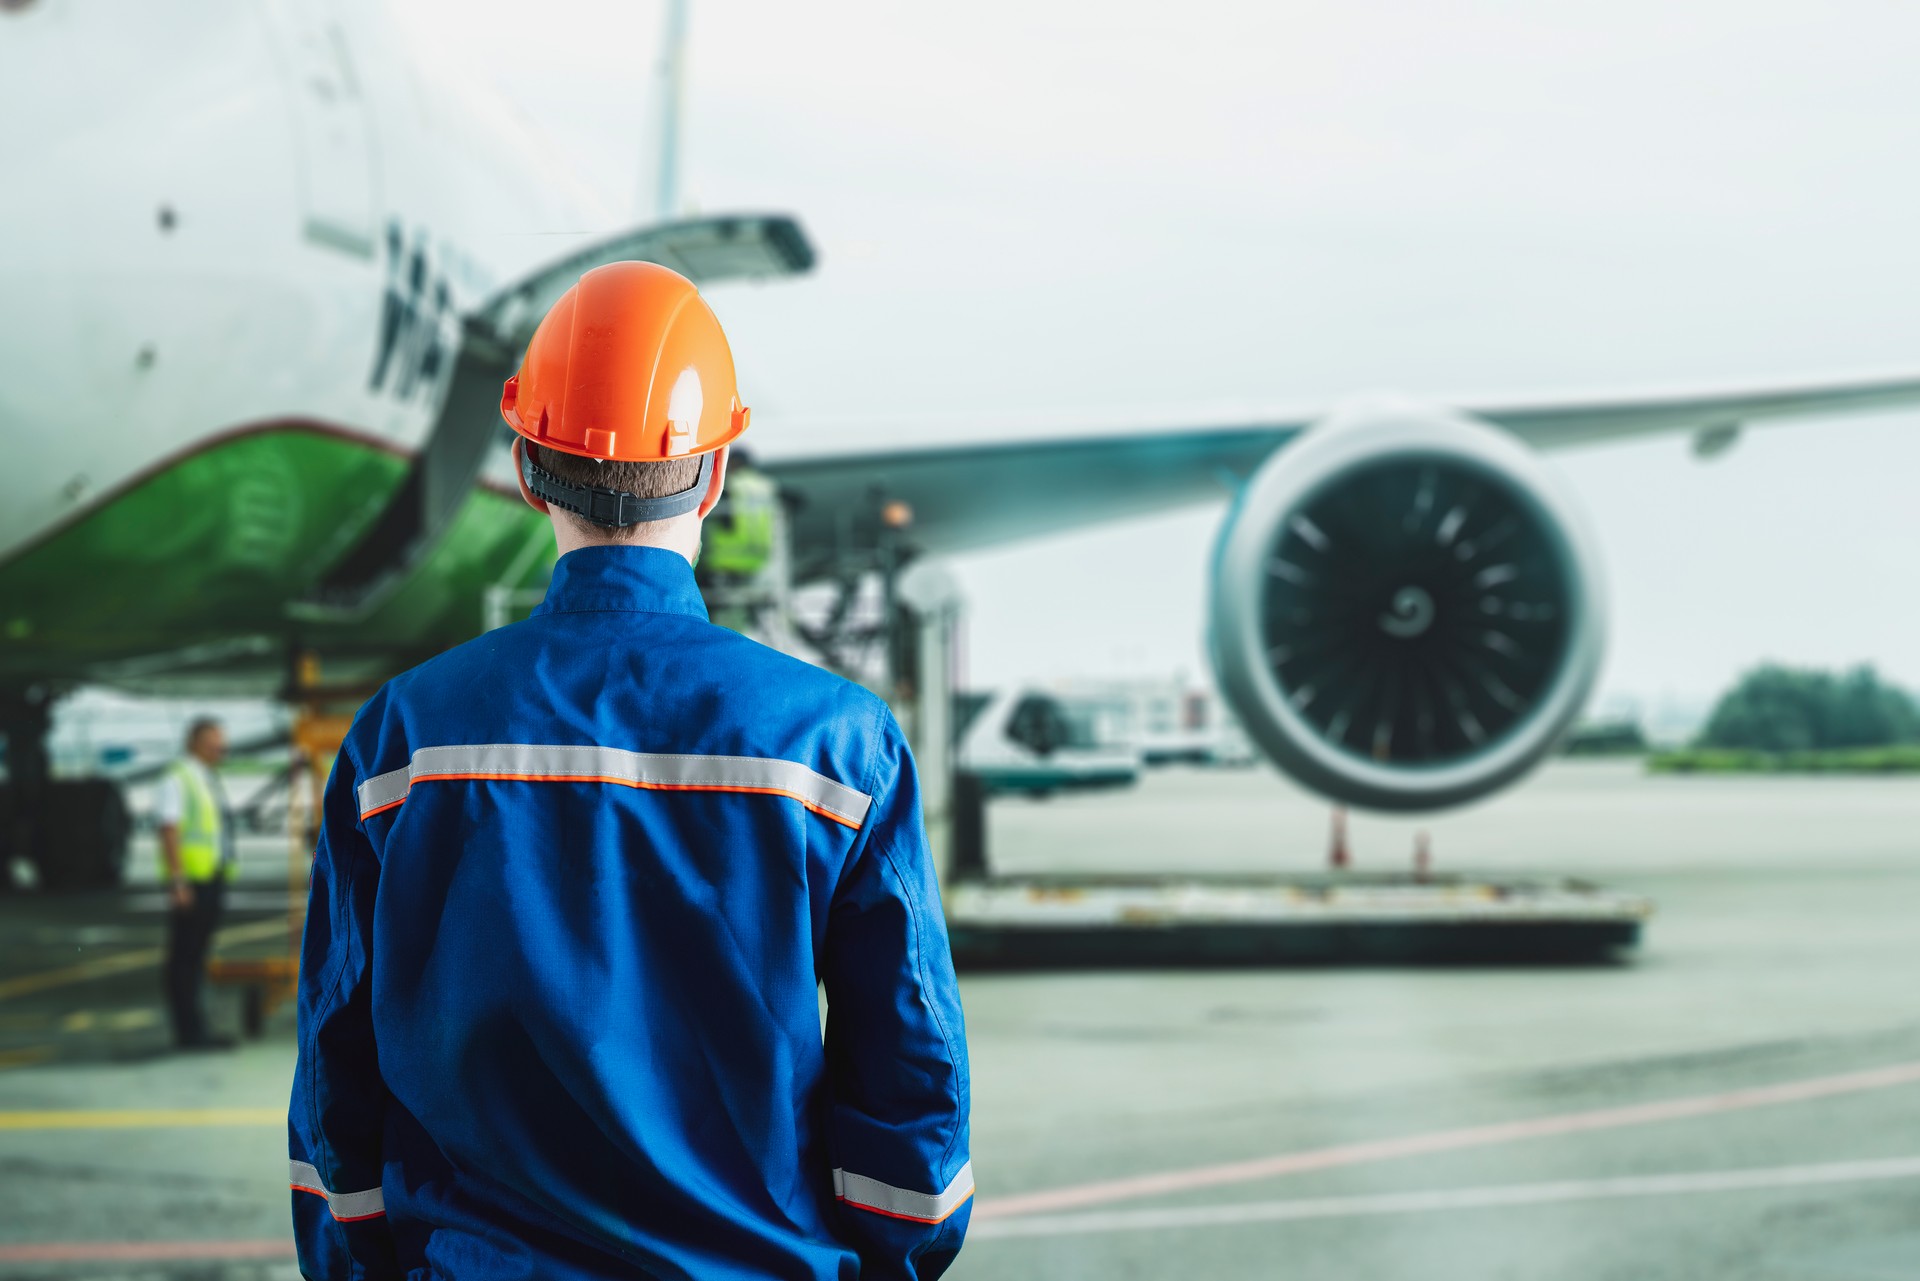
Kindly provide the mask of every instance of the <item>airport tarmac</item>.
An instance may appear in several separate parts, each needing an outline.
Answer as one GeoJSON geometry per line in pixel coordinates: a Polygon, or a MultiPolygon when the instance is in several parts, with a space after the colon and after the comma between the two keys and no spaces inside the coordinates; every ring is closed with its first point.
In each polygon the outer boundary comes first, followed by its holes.
{"type": "MultiPolygon", "coordinates": [[[[1434,822],[1355,818],[1351,839],[1358,867],[1406,866],[1415,828],[1430,826],[1438,869],[1580,875],[1651,896],[1659,906],[1639,949],[1613,965],[1573,968],[1338,969],[967,975],[963,981],[972,1059],[977,1209],[955,1278],[1504,1278],[1890,1281],[1920,1272],[1920,780],[1897,778],[1646,778],[1628,761],[1558,761],[1510,794],[1434,822]]],[[[278,1014],[264,1039],[226,1057],[164,1056],[152,959],[161,917],[150,889],[105,898],[0,900],[0,1276],[289,1278],[281,1114],[292,1055],[291,1015],[278,1014]]],[[[1308,871],[1324,857],[1328,811],[1267,771],[1155,771],[1132,791],[994,803],[988,829],[998,871],[1308,871]]],[[[270,935],[283,840],[248,842],[248,892],[234,926],[270,935]]]]}

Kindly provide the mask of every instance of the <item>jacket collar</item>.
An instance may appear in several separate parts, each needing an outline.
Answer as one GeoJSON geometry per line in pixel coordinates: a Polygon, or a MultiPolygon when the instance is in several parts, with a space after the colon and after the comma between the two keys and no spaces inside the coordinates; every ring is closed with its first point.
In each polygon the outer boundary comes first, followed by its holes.
{"type": "Polygon", "coordinates": [[[596,611],[625,611],[681,614],[705,620],[709,617],[689,563],[682,555],[668,549],[642,545],[596,545],[573,550],[558,559],[545,598],[532,614],[596,611]]]}

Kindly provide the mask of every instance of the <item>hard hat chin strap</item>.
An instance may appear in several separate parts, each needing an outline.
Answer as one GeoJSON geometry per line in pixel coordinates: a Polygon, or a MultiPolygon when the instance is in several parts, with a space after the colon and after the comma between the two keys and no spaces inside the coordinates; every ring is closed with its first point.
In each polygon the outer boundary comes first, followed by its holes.
{"type": "Polygon", "coordinates": [[[529,491],[546,502],[580,516],[597,525],[614,528],[675,518],[695,510],[704,498],[713,474],[715,452],[702,453],[697,477],[689,488],[666,496],[643,498],[621,490],[576,484],[563,479],[532,461],[528,447],[521,447],[521,472],[529,491]]]}

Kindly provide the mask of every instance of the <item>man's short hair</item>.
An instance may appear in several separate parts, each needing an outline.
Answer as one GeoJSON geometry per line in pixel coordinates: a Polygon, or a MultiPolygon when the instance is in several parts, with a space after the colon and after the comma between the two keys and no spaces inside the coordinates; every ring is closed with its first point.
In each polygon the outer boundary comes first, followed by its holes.
{"type": "Polygon", "coordinates": [[[208,731],[221,728],[221,722],[215,717],[202,715],[194,718],[189,723],[184,738],[185,745],[190,748],[208,731]]]}
{"type": "MultiPolygon", "coordinates": [[[[640,498],[663,497],[685,491],[697,481],[702,459],[697,455],[661,461],[602,461],[522,442],[530,461],[566,482],[628,492],[640,498]]],[[[665,522],[647,522],[622,528],[599,525],[575,513],[556,508],[564,516],[584,531],[609,540],[631,540],[665,522]]]]}

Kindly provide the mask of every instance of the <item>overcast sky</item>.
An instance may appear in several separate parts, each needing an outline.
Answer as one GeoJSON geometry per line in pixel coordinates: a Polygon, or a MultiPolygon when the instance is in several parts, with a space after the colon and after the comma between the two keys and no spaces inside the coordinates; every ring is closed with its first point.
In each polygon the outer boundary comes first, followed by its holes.
{"type": "MultiPolygon", "coordinates": [[[[1370,388],[1459,397],[1769,383],[1920,366],[1920,7],[1883,0],[1671,0],[1060,4],[1026,1],[967,5],[695,3],[687,71],[684,194],[699,210],[780,209],[800,214],[823,254],[818,272],[799,283],[715,290],[760,432],[796,432],[830,420],[1073,412],[1180,423],[1243,407],[1314,405],[1370,388]]],[[[1671,437],[1556,455],[1590,510],[1607,557],[1614,625],[1602,695],[1704,700],[1763,657],[1826,665],[1868,660],[1920,687],[1920,613],[1913,553],[1920,548],[1920,417],[1905,415],[1764,429],[1709,464],[1671,437]]],[[[1020,545],[958,562],[973,605],[969,669],[978,683],[1096,673],[1201,672],[1205,557],[1221,513],[1204,510],[1020,545]]],[[[548,0],[533,19],[519,3],[465,0],[411,9],[447,55],[492,81],[622,216],[635,212],[650,160],[660,5],[548,0]]]]}

